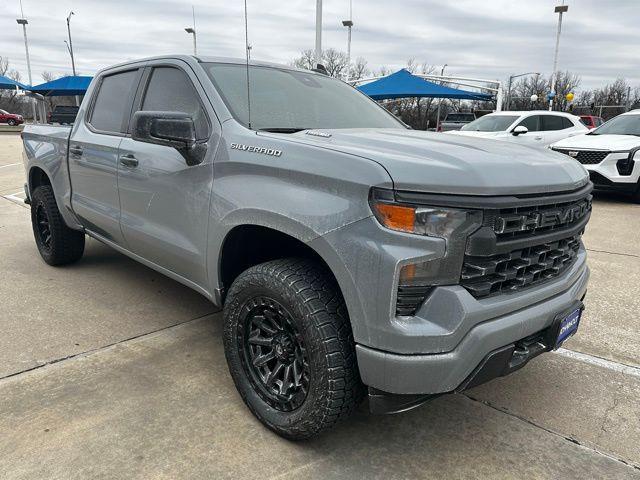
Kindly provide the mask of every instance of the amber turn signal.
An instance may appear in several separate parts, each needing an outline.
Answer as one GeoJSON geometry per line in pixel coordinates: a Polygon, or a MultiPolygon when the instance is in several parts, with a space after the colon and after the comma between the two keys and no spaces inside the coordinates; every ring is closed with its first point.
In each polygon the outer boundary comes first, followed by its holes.
{"type": "Polygon", "coordinates": [[[375,212],[376,216],[381,223],[388,228],[395,230],[403,231],[411,233],[415,232],[415,213],[416,209],[413,207],[404,206],[386,203],[377,202],[372,205],[375,212]]]}

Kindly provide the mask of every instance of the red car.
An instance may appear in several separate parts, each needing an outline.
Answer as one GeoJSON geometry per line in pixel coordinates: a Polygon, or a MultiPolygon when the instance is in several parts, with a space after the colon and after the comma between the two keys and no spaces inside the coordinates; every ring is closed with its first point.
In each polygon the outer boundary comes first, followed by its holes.
{"type": "Polygon", "coordinates": [[[4,110],[0,109],[0,123],[6,123],[11,126],[18,125],[24,123],[24,118],[20,115],[12,114],[4,110]]]}
{"type": "Polygon", "coordinates": [[[604,123],[604,121],[601,117],[597,116],[589,115],[580,115],[580,119],[581,123],[582,123],[590,129],[593,129],[598,127],[604,123]]]}

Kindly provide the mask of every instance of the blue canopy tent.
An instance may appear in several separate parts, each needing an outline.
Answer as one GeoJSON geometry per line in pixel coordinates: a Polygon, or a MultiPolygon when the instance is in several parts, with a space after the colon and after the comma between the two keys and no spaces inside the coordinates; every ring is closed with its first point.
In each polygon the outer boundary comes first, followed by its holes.
{"type": "Polygon", "coordinates": [[[27,90],[29,87],[19,82],[13,80],[5,76],[0,75],[0,89],[11,89],[15,90],[16,86],[23,90],[27,90]]]}
{"type": "Polygon", "coordinates": [[[86,92],[92,79],[92,76],[67,76],[29,88],[30,91],[38,93],[44,96],[68,96],[85,95],[86,92]]]}
{"type": "Polygon", "coordinates": [[[448,87],[431,82],[412,74],[404,68],[392,74],[367,84],[356,87],[363,93],[376,100],[418,97],[447,98],[473,100],[491,100],[492,96],[488,94],[467,91],[448,87]]]}

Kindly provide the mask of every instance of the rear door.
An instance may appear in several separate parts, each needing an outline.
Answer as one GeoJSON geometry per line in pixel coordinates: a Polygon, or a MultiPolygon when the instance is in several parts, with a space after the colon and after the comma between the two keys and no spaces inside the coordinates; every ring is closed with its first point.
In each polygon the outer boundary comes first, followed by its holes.
{"type": "Polygon", "coordinates": [[[123,234],[131,251],[150,261],[202,286],[206,285],[206,249],[210,199],[213,177],[213,158],[220,134],[220,126],[199,82],[194,73],[186,63],[176,60],[153,64],[148,67],[138,93],[133,111],[187,112],[194,119],[198,141],[209,139],[205,160],[200,165],[188,166],[183,157],[175,148],[136,141],[128,137],[121,142],[119,153],[121,160],[118,177],[121,212],[121,225],[123,234]]]}
{"type": "Polygon", "coordinates": [[[72,130],[69,143],[69,169],[72,187],[71,203],[75,212],[82,220],[84,227],[120,245],[124,243],[120,227],[120,208],[117,185],[118,149],[126,133],[131,108],[142,69],[130,66],[123,69],[111,71],[99,78],[84,116],[84,121],[76,122],[72,130]]]}
{"type": "MultiPolygon", "coordinates": [[[[551,144],[568,137],[571,135],[576,133],[577,129],[571,120],[565,116],[552,114],[542,115],[542,128],[543,142],[545,146],[551,144]]],[[[583,129],[578,130],[582,132],[583,129]]]]}

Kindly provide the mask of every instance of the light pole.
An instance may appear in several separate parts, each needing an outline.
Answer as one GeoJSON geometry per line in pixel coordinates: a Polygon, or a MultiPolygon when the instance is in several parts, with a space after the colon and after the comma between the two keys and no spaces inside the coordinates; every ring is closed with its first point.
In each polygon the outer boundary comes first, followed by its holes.
{"type": "MultiPolygon", "coordinates": [[[[28,44],[26,28],[28,22],[24,16],[22,6],[22,2],[20,1],[21,14],[21,18],[17,19],[16,20],[19,25],[22,25],[25,47],[27,67],[29,84],[33,86],[29,51],[28,44]]],[[[33,99],[31,102],[33,119],[34,123],[37,123],[37,119],[35,102],[33,99]]]]}
{"type": "Polygon", "coordinates": [[[76,14],[72,11],[71,10],[69,14],[66,19],[66,20],[68,31],[68,45],[71,58],[73,75],[76,76],[75,60],[74,59],[73,48],[70,28],[70,24],[71,16],[76,14]]]}
{"type": "Polygon", "coordinates": [[[514,75],[509,76],[507,95],[507,106],[506,110],[510,110],[511,97],[512,81],[515,77],[516,78],[529,75],[540,75],[540,73],[538,72],[528,72],[520,74],[514,75]]]}
{"type": "Polygon", "coordinates": [[[321,64],[322,60],[322,0],[316,0],[316,20],[315,43],[315,58],[316,68],[321,64]]]}
{"type": "Polygon", "coordinates": [[[193,46],[194,56],[197,55],[197,44],[196,29],[195,14],[195,10],[193,5],[192,5],[193,27],[189,27],[185,28],[186,32],[193,35],[193,46]]]}
{"type": "Polygon", "coordinates": [[[348,31],[347,54],[347,72],[346,79],[348,80],[350,76],[351,54],[351,48],[352,28],[354,24],[352,20],[352,0],[350,0],[349,19],[342,21],[343,26],[347,27],[348,31]]]}
{"type": "MultiPolygon", "coordinates": [[[[437,133],[440,129],[440,118],[441,110],[442,98],[440,98],[438,105],[437,112],[437,116],[436,131],[437,133]]],[[[445,69],[448,65],[444,64],[442,67],[440,76],[443,77],[445,69]]]]}
{"type": "MultiPolygon", "coordinates": [[[[76,75],[75,61],[74,57],[72,40],[71,35],[70,26],[71,16],[76,14],[71,10],[66,19],[67,26],[68,32],[68,49],[71,57],[73,77],[77,76],[76,75]]],[[[75,99],[76,106],[79,106],[80,102],[79,103],[79,98],[76,94],[75,99]]]]}
{"type": "MultiPolygon", "coordinates": [[[[562,5],[555,7],[554,12],[559,14],[555,48],[553,71],[552,70],[551,94],[555,95],[555,90],[557,78],[557,66],[559,46],[562,24],[563,13],[566,13],[568,10],[568,6],[564,4],[564,0],[563,0],[562,5]]],[[[550,96],[549,101],[549,105],[548,110],[552,112],[553,106],[553,98],[554,97],[550,96]]]]}

